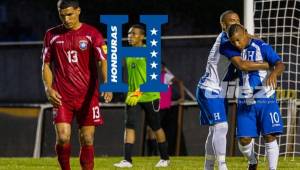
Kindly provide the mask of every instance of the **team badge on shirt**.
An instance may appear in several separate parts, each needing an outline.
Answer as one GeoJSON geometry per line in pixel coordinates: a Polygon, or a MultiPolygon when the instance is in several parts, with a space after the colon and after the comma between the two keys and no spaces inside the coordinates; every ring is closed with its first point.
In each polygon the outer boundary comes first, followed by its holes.
{"type": "Polygon", "coordinates": [[[82,50],[86,50],[87,48],[87,44],[89,43],[85,40],[80,40],[79,43],[79,48],[82,50]]]}

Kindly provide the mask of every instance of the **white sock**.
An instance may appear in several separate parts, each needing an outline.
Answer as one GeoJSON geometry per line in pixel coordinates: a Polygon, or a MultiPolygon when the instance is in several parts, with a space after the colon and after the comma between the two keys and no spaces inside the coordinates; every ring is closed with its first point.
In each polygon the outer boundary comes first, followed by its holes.
{"type": "Polygon", "coordinates": [[[225,159],[225,155],[219,155],[218,157],[217,155],[218,166],[218,170],[228,170],[225,159]]]}
{"type": "Polygon", "coordinates": [[[227,167],[225,159],[226,155],[226,137],[228,129],[228,123],[226,122],[221,122],[223,123],[218,123],[214,125],[214,130],[212,142],[216,157],[216,158],[218,162],[218,170],[227,170],[227,167]]]}
{"type": "Polygon", "coordinates": [[[213,131],[213,127],[211,126],[209,126],[209,131],[205,145],[205,159],[204,170],[213,170],[214,168],[215,157],[213,148],[212,143],[213,131]]]}
{"type": "Polygon", "coordinates": [[[265,143],[266,149],[267,157],[269,164],[269,170],[276,170],[277,168],[278,159],[279,155],[279,147],[277,143],[277,140],[273,140],[275,141],[269,143],[265,143]]]}
{"type": "Polygon", "coordinates": [[[213,155],[205,155],[205,159],[204,170],[214,170],[215,156],[213,155]]]}
{"type": "Polygon", "coordinates": [[[257,164],[257,162],[254,152],[254,140],[252,139],[250,144],[246,145],[247,146],[243,146],[239,143],[241,142],[238,142],[239,149],[244,156],[248,159],[248,163],[251,164],[257,164]]]}

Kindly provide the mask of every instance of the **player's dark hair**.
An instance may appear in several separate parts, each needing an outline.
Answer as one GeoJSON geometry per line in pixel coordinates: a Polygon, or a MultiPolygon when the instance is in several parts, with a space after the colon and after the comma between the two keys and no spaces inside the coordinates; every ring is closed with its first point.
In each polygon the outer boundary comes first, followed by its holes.
{"type": "Polygon", "coordinates": [[[236,33],[239,31],[248,32],[246,30],[242,25],[238,24],[233,24],[229,26],[227,32],[229,38],[230,38],[236,33]]]}
{"type": "Polygon", "coordinates": [[[144,26],[143,26],[139,24],[135,24],[130,27],[132,28],[136,28],[141,30],[141,34],[145,36],[145,30],[144,26]]]}
{"type": "Polygon", "coordinates": [[[79,7],[79,3],[78,0],[59,0],[57,3],[57,8],[60,9],[64,9],[70,7],[77,8],[79,7]]]}
{"type": "Polygon", "coordinates": [[[238,14],[232,10],[228,10],[224,12],[220,15],[220,22],[224,22],[225,19],[227,15],[232,14],[238,14]]]}

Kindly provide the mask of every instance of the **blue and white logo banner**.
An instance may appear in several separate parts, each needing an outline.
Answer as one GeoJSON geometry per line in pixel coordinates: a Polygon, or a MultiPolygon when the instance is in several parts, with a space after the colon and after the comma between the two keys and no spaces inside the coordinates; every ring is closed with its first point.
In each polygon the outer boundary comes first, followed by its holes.
{"type": "Polygon", "coordinates": [[[128,84],[123,83],[122,76],[122,59],[126,57],[146,57],[147,64],[146,71],[147,75],[147,79],[145,83],[141,85],[140,90],[143,92],[158,92],[167,90],[167,85],[161,83],[160,79],[161,67],[161,25],[167,22],[168,19],[166,15],[140,15],[140,22],[146,24],[146,47],[122,47],[122,25],[128,22],[128,15],[103,15],[99,17],[101,22],[107,25],[107,68],[108,66],[107,75],[107,83],[100,85],[100,91],[123,92],[128,92],[128,84]]]}

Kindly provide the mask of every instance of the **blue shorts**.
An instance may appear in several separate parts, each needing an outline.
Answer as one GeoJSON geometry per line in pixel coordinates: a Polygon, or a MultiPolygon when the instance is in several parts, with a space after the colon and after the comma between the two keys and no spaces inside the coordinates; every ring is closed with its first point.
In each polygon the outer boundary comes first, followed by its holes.
{"type": "Polygon", "coordinates": [[[283,125],[279,107],[275,98],[267,98],[263,99],[256,99],[256,103],[251,105],[248,105],[244,103],[239,102],[237,112],[237,137],[258,137],[261,133],[262,135],[273,134],[281,134],[283,129],[283,125]]]}
{"type": "MultiPolygon", "coordinates": [[[[225,99],[223,98],[207,98],[205,95],[206,90],[197,87],[196,95],[198,104],[200,108],[200,124],[203,125],[214,125],[214,124],[227,121],[225,107],[225,99]]],[[[216,93],[209,91],[210,94],[217,95],[216,93]]]]}

